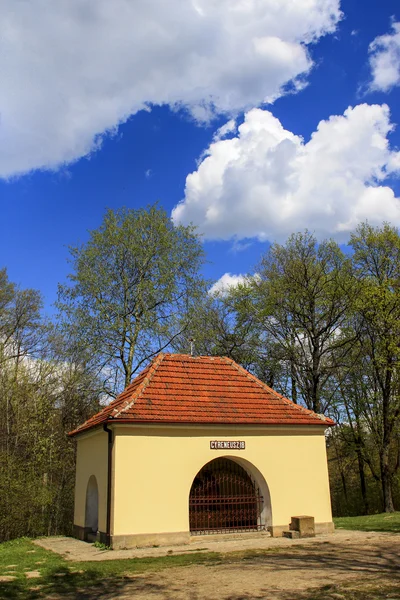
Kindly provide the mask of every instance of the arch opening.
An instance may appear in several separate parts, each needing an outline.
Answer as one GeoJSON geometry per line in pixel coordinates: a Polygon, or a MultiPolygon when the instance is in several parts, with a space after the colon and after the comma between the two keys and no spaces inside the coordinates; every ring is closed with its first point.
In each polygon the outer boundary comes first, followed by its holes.
{"type": "Polygon", "coordinates": [[[85,519],[85,530],[89,533],[97,533],[98,529],[98,487],[96,477],[92,474],[88,482],[86,494],[85,519]]]}
{"type": "Polygon", "coordinates": [[[265,504],[263,494],[256,480],[244,465],[229,457],[219,457],[206,464],[197,474],[192,484],[189,497],[189,521],[191,534],[196,535],[219,533],[258,531],[265,529],[265,504]]]}

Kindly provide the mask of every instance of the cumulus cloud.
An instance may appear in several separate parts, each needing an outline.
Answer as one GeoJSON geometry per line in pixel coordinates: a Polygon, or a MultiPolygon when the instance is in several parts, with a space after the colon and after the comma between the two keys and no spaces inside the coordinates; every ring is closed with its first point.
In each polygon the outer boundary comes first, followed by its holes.
{"type": "Polygon", "coordinates": [[[184,200],[173,209],[172,217],[175,223],[195,223],[206,238],[221,239],[257,237],[261,240],[281,240],[291,233],[308,228],[321,238],[332,236],[343,242],[358,223],[367,219],[373,224],[386,220],[400,225],[400,202],[390,187],[383,185],[386,176],[400,174],[400,153],[390,150],[388,135],[392,129],[388,106],[360,104],[354,108],[350,107],[340,116],[331,116],[327,121],[321,121],[308,142],[284,128],[280,121],[267,110],[255,109],[248,111],[234,138],[215,141],[210,145],[196,171],[187,176],[184,200]]]}
{"type": "Polygon", "coordinates": [[[2,0],[0,27],[0,176],[4,178],[38,168],[54,168],[88,154],[100,145],[102,133],[112,132],[131,115],[153,104],[187,108],[198,120],[207,120],[214,113],[232,113],[270,101],[283,94],[288,83],[296,89],[313,64],[305,46],[334,31],[341,14],[338,0],[177,0],[165,2],[158,0],[33,0],[27,1],[2,0]]]}
{"type": "Polygon", "coordinates": [[[369,59],[372,75],[372,80],[370,84],[370,89],[387,92],[393,87],[400,85],[400,22],[393,22],[392,27],[392,32],[388,34],[377,37],[370,45],[369,49],[370,55],[369,59]]]}
{"type": "Polygon", "coordinates": [[[246,279],[244,275],[240,274],[237,275],[229,273],[224,273],[213,285],[210,289],[209,292],[210,295],[219,296],[224,295],[230,288],[235,287],[243,283],[246,279]]]}
{"type": "Polygon", "coordinates": [[[213,141],[217,141],[222,139],[229,135],[230,134],[236,132],[237,126],[236,128],[236,123],[235,119],[231,119],[226,123],[219,128],[215,133],[213,137],[213,141]]]}

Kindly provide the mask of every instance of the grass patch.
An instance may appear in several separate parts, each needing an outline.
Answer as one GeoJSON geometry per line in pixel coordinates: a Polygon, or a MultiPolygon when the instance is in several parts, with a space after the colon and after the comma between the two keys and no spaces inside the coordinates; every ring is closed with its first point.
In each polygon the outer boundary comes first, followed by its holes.
{"type": "Polygon", "coordinates": [[[112,549],[111,547],[101,542],[97,541],[96,540],[93,544],[94,547],[100,550],[107,551],[112,549]]]}
{"type": "MultiPolygon", "coordinates": [[[[58,595],[70,598],[101,598],[113,591],[116,595],[121,592],[128,579],[149,571],[155,572],[168,567],[181,567],[196,564],[217,564],[221,562],[220,554],[209,552],[193,553],[186,555],[169,555],[164,557],[112,560],[108,561],[72,562],[64,560],[61,556],[33,544],[31,540],[23,538],[0,544],[0,576],[15,577],[13,581],[0,581],[0,600],[38,600],[49,595],[58,595]],[[27,573],[38,572],[40,577],[27,578],[27,573]]],[[[145,581],[142,586],[150,585],[145,581]]]]}
{"type": "MultiPolygon", "coordinates": [[[[127,589],[135,595],[157,597],[172,597],[173,590],[169,589],[155,578],[144,576],[145,572],[155,572],[171,567],[187,567],[194,565],[216,566],[222,564],[234,565],[238,569],[250,562],[268,561],[271,554],[283,555],[289,552],[287,548],[270,548],[262,550],[245,550],[225,554],[213,552],[192,552],[182,555],[169,555],[162,557],[80,562],[65,561],[61,556],[33,544],[31,540],[24,538],[0,544],[0,576],[14,576],[14,581],[0,582],[0,600],[43,600],[48,597],[70,600],[98,600],[110,598],[126,597],[127,589]],[[27,573],[37,572],[41,577],[28,578],[27,573]]],[[[361,575],[359,580],[337,585],[325,585],[319,588],[295,593],[290,598],[294,600],[377,600],[400,599],[400,587],[397,572],[392,575],[388,572],[377,579],[367,580],[361,575]]],[[[301,550],[307,552],[307,547],[298,546],[290,550],[290,558],[301,550]]],[[[394,517],[399,519],[400,513],[393,515],[377,515],[370,517],[360,517],[356,519],[366,519],[382,517],[394,517]]]]}
{"type": "Polygon", "coordinates": [[[335,527],[339,529],[385,532],[400,533],[400,512],[396,512],[394,513],[385,513],[373,515],[352,517],[346,517],[334,518],[335,527]]]}

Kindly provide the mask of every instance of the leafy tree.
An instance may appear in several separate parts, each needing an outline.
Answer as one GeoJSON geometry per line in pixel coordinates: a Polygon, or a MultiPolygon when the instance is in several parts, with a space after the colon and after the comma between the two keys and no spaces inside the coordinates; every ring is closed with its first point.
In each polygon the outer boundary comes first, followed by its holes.
{"type": "MultiPolygon", "coordinates": [[[[345,417],[340,423],[340,417],[335,417],[340,424],[329,432],[327,439],[327,448],[333,515],[338,516],[346,516],[382,512],[382,503],[380,491],[380,484],[371,473],[369,469],[365,469],[364,474],[365,496],[361,493],[361,484],[359,468],[359,452],[353,434],[345,417]]],[[[377,458],[375,444],[367,428],[364,423],[362,435],[363,449],[374,468],[377,458]]]]}
{"type": "Polygon", "coordinates": [[[193,306],[190,321],[190,327],[174,342],[173,346],[177,351],[186,353],[192,344],[196,355],[225,356],[232,359],[252,372],[260,379],[283,394],[287,395],[287,380],[284,363],[280,348],[271,337],[266,335],[250,310],[245,309],[244,305],[249,301],[249,288],[246,282],[237,287],[207,295],[201,296],[193,306]]]}
{"type": "Polygon", "coordinates": [[[72,285],[59,285],[58,307],[62,315],[65,333],[76,341],[81,350],[87,352],[88,360],[94,362],[104,379],[104,389],[113,396],[123,387],[129,384],[137,370],[154,355],[166,348],[188,327],[188,319],[181,316],[190,314],[191,305],[203,290],[203,283],[198,271],[203,261],[203,249],[193,227],[174,226],[164,211],[156,206],[136,210],[124,209],[116,211],[108,210],[100,228],[91,232],[87,243],[79,247],[70,248],[73,272],[69,277],[72,285]]]}
{"type": "Polygon", "coordinates": [[[0,269],[0,364],[5,361],[17,360],[17,364],[20,359],[29,355],[33,356],[42,349],[42,342],[45,338],[48,327],[41,315],[42,305],[42,297],[38,291],[33,289],[21,289],[8,280],[6,269],[0,269]]]}
{"type": "Polygon", "coordinates": [[[343,254],[335,242],[327,240],[318,245],[314,236],[307,232],[290,236],[285,245],[274,244],[262,258],[256,276],[249,278],[250,290],[244,310],[252,313],[267,336],[275,341],[281,351],[281,360],[285,360],[292,384],[292,398],[296,400],[298,391],[308,408],[318,413],[326,411],[332,399],[329,383],[338,366],[343,362],[355,338],[345,333],[346,319],[356,293],[356,286],[352,275],[350,259],[343,254]]]}
{"type": "Polygon", "coordinates": [[[379,453],[379,465],[385,512],[394,511],[392,488],[393,475],[399,469],[400,450],[399,445],[400,421],[400,237],[397,229],[386,224],[377,229],[364,222],[351,237],[351,245],[354,251],[353,259],[356,276],[360,284],[360,293],[357,300],[356,308],[362,331],[362,345],[360,349],[360,357],[363,367],[363,378],[359,383],[367,386],[362,407],[363,415],[367,422],[379,453]]]}
{"type": "Polygon", "coordinates": [[[229,290],[227,296],[227,300],[235,312],[237,325],[243,330],[247,332],[250,360],[248,364],[248,368],[261,380],[274,389],[285,396],[291,396],[293,401],[297,403],[297,393],[293,369],[291,362],[287,360],[287,355],[279,340],[265,327],[259,293],[260,276],[256,275],[247,277],[243,283],[236,287],[229,290]]]}
{"type": "Polygon", "coordinates": [[[365,371],[365,364],[361,356],[362,343],[360,339],[354,346],[352,354],[353,360],[343,368],[339,369],[336,375],[338,397],[334,409],[334,417],[339,426],[335,435],[342,438],[342,447],[347,448],[346,452],[350,451],[357,459],[357,467],[364,514],[369,514],[369,505],[366,469],[368,465],[374,477],[377,478],[373,462],[373,455],[370,451],[370,444],[366,443],[370,441],[370,430],[364,416],[364,407],[369,394],[368,387],[368,378],[365,371]]]}
{"type": "Polygon", "coordinates": [[[194,353],[198,355],[221,356],[226,356],[240,363],[248,369],[254,360],[254,330],[251,324],[238,323],[236,311],[227,294],[217,294],[205,294],[199,297],[192,307],[189,319],[190,327],[174,342],[174,348],[180,352],[187,353],[193,341],[194,353]]]}
{"type": "Polygon", "coordinates": [[[61,339],[55,328],[42,317],[41,310],[42,300],[39,292],[35,290],[24,290],[9,282],[6,272],[4,268],[0,272],[0,541],[23,535],[44,535],[71,532],[73,508],[73,491],[75,476],[75,448],[65,434],[98,410],[99,404],[99,386],[92,372],[86,368],[83,360],[69,350],[67,339],[61,339]]]}

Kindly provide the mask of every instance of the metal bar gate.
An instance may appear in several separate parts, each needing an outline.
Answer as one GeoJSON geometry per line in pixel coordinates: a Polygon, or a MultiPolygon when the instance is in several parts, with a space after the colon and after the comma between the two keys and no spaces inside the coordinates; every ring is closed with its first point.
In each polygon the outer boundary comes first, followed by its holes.
{"type": "Polygon", "coordinates": [[[248,531],[255,531],[263,529],[261,521],[261,514],[263,506],[263,498],[257,486],[244,469],[238,464],[231,460],[223,458],[218,458],[205,465],[195,478],[190,492],[189,505],[190,531],[198,535],[203,534],[248,531]]]}

